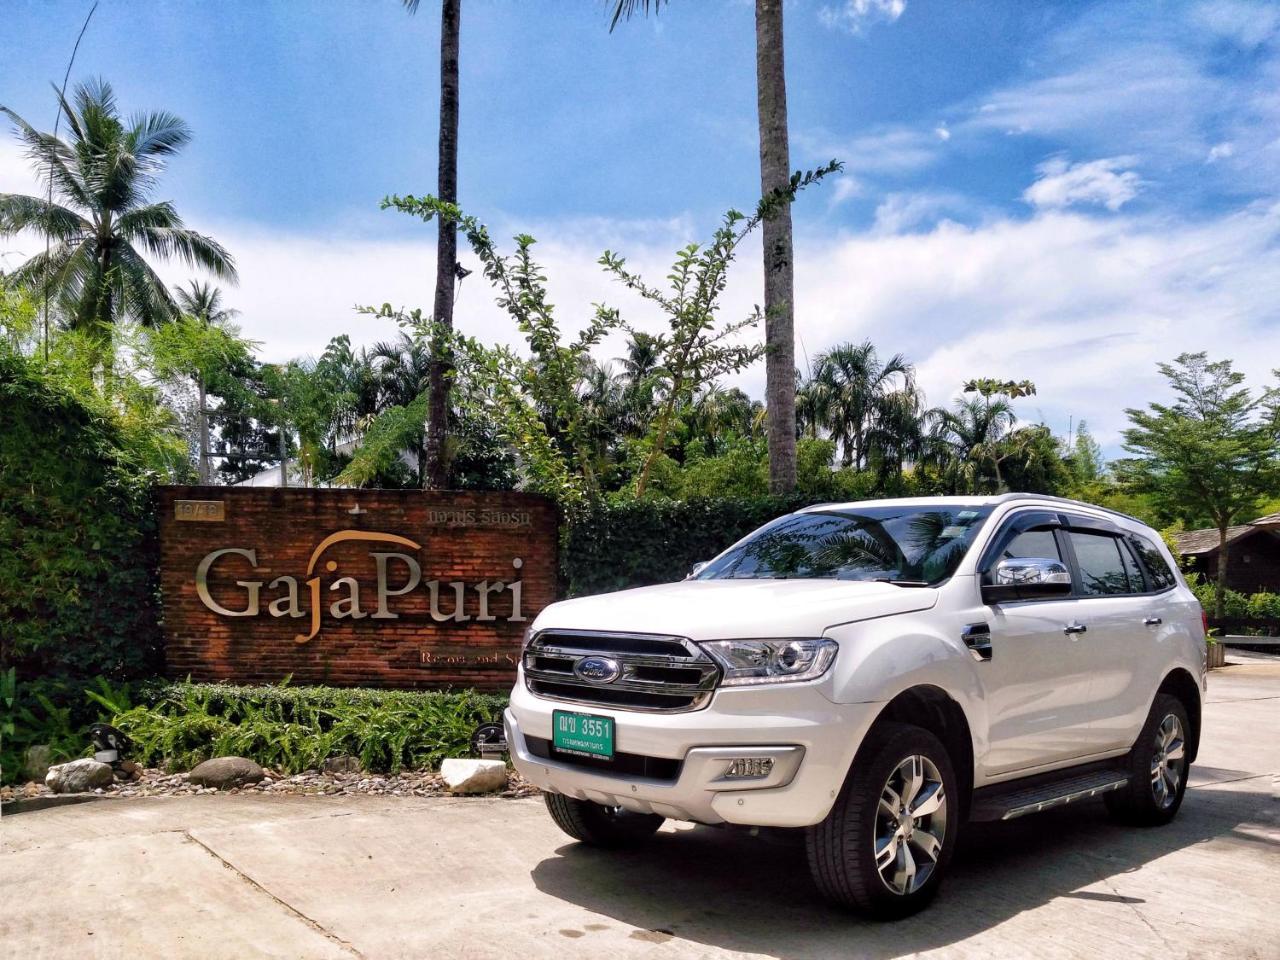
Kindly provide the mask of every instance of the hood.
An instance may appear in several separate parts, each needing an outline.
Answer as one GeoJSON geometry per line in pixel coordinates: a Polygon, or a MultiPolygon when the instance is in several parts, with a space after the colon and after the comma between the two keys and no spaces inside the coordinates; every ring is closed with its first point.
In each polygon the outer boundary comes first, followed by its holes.
{"type": "Polygon", "coordinates": [[[563,601],[549,606],[536,618],[537,629],[576,629],[668,634],[699,640],[819,636],[831,625],[928,609],[935,605],[937,594],[933,588],[903,587],[885,583],[812,579],[698,580],[651,586],[563,601]]]}

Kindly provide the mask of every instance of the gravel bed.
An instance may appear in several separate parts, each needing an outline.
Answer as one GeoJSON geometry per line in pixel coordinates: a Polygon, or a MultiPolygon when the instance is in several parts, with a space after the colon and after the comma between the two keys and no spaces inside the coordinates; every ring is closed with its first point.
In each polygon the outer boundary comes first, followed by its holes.
{"type": "MultiPolygon", "coordinates": [[[[282,774],[269,770],[261,783],[221,791],[212,787],[200,787],[190,783],[186,773],[171,773],[159,768],[147,768],[139,781],[119,780],[104,788],[95,789],[95,794],[117,797],[177,796],[220,793],[311,795],[323,796],[360,794],[364,795],[429,797],[450,795],[440,775],[432,771],[403,771],[398,774],[352,773],[332,773],[310,770],[297,774],[282,774]]],[[[29,782],[23,785],[0,787],[0,801],[52,795],[43,783],[29,782]]],[[[508,789],[492,796],[517,798],[537,795],[539,791],[513,770],[509,772],[508,789]]]]}

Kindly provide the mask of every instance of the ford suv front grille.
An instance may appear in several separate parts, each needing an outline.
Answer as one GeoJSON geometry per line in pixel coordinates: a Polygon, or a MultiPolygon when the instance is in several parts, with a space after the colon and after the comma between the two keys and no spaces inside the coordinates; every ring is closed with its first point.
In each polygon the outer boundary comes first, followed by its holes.
{"type": "Polygon", "coordinates": [[[536,635],[525,649],[523,663],[527,688],[537,696],[570,702],[652,712],[677,712],[697,709],[707,704],[720,676],[715,662],[691,641],[676,636],[558,630],[543,630],[536,635]],[[579,665],[586,661],[607,660],[602,676],[595,677],[579,665]]]}

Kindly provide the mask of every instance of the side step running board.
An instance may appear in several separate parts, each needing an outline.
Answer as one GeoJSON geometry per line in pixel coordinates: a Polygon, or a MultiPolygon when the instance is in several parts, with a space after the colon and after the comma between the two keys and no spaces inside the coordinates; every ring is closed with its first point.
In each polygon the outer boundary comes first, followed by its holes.
{"type": "Polygon", "coordinates": [[[1127,786],[1130,780],[1127,772],[1112,765],[1072,769],[1000,784],[975,791],[974,800],[970,819],[982,821],[1007,820],[1100,795],[1127,786]]]}

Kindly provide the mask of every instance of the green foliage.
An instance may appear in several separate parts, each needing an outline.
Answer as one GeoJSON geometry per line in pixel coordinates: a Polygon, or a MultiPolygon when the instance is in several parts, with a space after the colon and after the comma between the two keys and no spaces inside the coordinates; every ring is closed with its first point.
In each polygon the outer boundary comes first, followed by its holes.
{"type": "Polygon", "coordinates": [[[474,727],[499,717],[506,698],[469,691],[455,692],[390,691],[377,689],[172,683],[153,688],[148,704],[119,712],[112,722],[131,738],[131,755],[141,763],[184,770],[217,755],[241,755],[279,771],[296,772],[319,767],[328,756],[353,755],[370,771],[434,768],[446,757],[467,755],[474,727]]]}
{"type": "Polygon", "coordinates": [[[5,784],[20,781],[26,749],[35,745],[48,745],[51,762],[58,763],[88,755],[91,750],[87,729],[91,723],[109,721],[116,712],[130,707],[134,687],[130,684],[113,683],[102,677],[93,678],[88,688],[81,682],[45,678],[29,681],[18,681],[15,668],[0,672],[0,705],[6,709],[0,716],[0,766],[5,784]]]}
{"type": "Polygon", "coordinates": [[[155,479],[117,422],[42,377],[34,364],[14,354],[0,351],[0,668],[16,666],[19,683],[37,676],[87,677],[98,674],[121,680],[155,671],[160,655],[156,578],[157,557],[153,484],[155,479]]]}
{"type": "MultiPolygon", "coordinates": [[[[1258,503],[1264,495],[1273,494],[1280,479],[1276,407],[1280,394],[1269,388],[1257,396],[1243,386],[1244,376],[1232,369],[1231,361],[1210,362],[1204,352],[1184,355],[1158,366],[1176,395],[1173,404],[1151,403],[1146,410],[1126,409],[1132,426],[1124,432],[1125,448],[1136,456],[1116,464],[1118,474],[1129,489],[1149,495],[1158,511],[1169,520],[1180,520],[1192,527],[1207,523],[1220,531],[1257,515],[1258,503]]],[[[1225,615],[1228,563],[1219,564],[1215,600],[1211,608],[1218,617],[1225,615]]]]}

